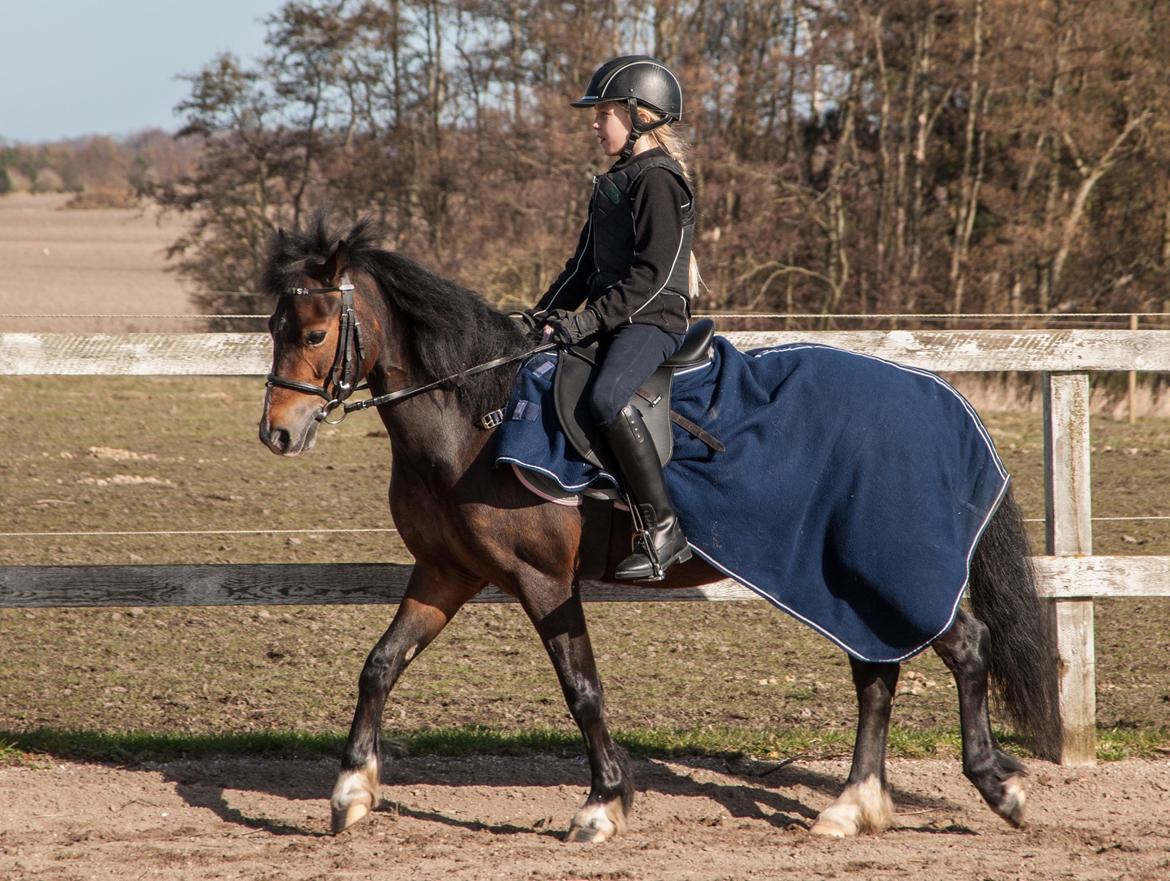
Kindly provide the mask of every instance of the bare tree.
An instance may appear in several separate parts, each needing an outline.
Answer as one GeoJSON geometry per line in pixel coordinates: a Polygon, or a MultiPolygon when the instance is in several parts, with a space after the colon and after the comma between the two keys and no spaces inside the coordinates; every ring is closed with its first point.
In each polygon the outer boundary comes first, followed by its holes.
{"type": "MultiPolygon", "coordinates": [[[[1170,13],[1144,0],[1100,4],[1081,0],[782,0],[756,0],[563,4],[545,0],[293,0],[269,20],[267,53],[253,64],[220,57],[190,79],[185,136],[204,144],[195,171],[172,185],[153,188],[160,203],[193,216],[192,231],[173,247],[178,267],[208,291],[246,288],[254,282],[262,242],[271,229],[323,204],[353,216],[372,214],[385,225],[390,242],[501,302],[529,302],[562,265],[583,219],[590,175],[604,167],[589,136],[587,115],[566,107],[608,53],[654,52],[679,72],[687,93],[684,130],[695,140],[692,161],[700,211],[696,246],[709,288],[703,308],[837,312],[1022,310],[1170,300],[1170,135],[1164,110],[1170,98],[1162,63],[1170,46],[1170,13]]],[[[228,303],[203,294],[202,304],[226,311],[228,303]]]]}

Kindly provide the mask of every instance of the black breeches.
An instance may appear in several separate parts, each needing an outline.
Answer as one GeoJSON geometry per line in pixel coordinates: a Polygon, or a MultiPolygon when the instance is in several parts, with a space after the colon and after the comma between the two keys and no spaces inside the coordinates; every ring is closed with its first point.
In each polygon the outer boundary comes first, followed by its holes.
{"type": "Polygon", "coordinates": [[[622,324],[603,340],[599,349],[600,369],[589,394],[589,403],[592,415],[597,423],[605,427],[611,424],[639,387],[643,385],[665,359],[675,352],[682,341],[683,335],[670,333],[652,325],[644,324],[622,324]]]}

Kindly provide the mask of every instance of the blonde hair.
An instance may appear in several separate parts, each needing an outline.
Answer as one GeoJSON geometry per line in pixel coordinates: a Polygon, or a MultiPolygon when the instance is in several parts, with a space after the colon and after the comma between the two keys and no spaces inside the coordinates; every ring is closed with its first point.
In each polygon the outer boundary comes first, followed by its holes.
{"type": "MultiPolygon", "coordinates": [[[[693,183],[689,162],[690,144],[676,131],[671,124],[667,123],[649,131],[642,136],[650,141],[655,147],[661,147],[681,168],[688,182],[693,183]]],[[[639,106],[638,115],[641,122],[646,123],[656,122],[661,117],[645,107],[639,106]]]]}
{"type": "MultiPolygon", "coordinates": [[[[649,139],[654,146],[662,148],[680,167],[689,185],[693,183],[689,162],[690,144],[675,130],[671,124],[667,123],[645,133],[641,137],[649,139]]],[[[699,296],[702,279],[692,246],[689,257],[688,278],[688,299],[695,301],[699,296]]],[[[643,123],[652,123],[662,118],[646,107],[638,107],[638,116],[643,123]]]]}

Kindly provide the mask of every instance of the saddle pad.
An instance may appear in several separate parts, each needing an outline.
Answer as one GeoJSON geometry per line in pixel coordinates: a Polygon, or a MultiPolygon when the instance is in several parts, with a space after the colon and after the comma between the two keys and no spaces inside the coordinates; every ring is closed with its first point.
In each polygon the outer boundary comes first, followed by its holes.
{"type": "MultiPolygon", "coordinates": [[[[950,627],[967,583],[969,559],[979,536],[1007,489],[1009,477],[988,434],[969,404],[946,381],[929,372],[821,345],[795,344],[740,353],[725,338],[717,338],[710,363],[675,374],[673,408],[723,440],[728,449],[720,454],[676,427],[674,456],[664,475],[692,549],[711,565],[810,626],[861,660],[898,662],[918,653],[950,627]]],[[[611,474],[586,462],[564,442],[550,396],[557,357],[546,352],[527,361],[520,371],[504,422],[497,430],[495,460],[549,476],[573,492],[598,484],[617,485],[611,474]]]]}

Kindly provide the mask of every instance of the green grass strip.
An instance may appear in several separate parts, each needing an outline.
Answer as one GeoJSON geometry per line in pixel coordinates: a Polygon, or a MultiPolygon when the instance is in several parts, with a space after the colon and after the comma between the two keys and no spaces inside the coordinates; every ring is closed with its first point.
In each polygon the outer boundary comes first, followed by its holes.
{"type": "MultiPolygon", "coordinates": [[[[144,763],[219,756],[258,756],[276,758],[338,758],[345,742],[341,733],[263,732],[236,734],[192,734],[38,729],[24,732],[0,731],[0,764],[35,762],[38,756],[133,765],[144,763]]],[[[851,733],[797,729],[775,734],[732,728],[678,730],[653,728],[618,730],[614,738],[633,756],[647,758],[701,756],[729,758],[747,756],[763,759],[850,757],[854,738],[851,733]]],[[[511,732],[477,725],[456,728],[394,733],[383,737],[383,750],[391,756],[420,755],[459,756],[478,755],[582,754],[583,748],[579,735],[566,729],[537,728],[511,732]]],[[[1170,730],[1099,729],[1097,755],[1101,761],[1163,757],[1170,751],[1170,730]]],[[[889,754],[901,758],[958,758],[961,744],[957,729],[910,730],[894,727],[889,734],[889,754]]],[[[1028,751],[1015,736],[1000,731],[997,736],[1017,755],[1028,751]]]]}

